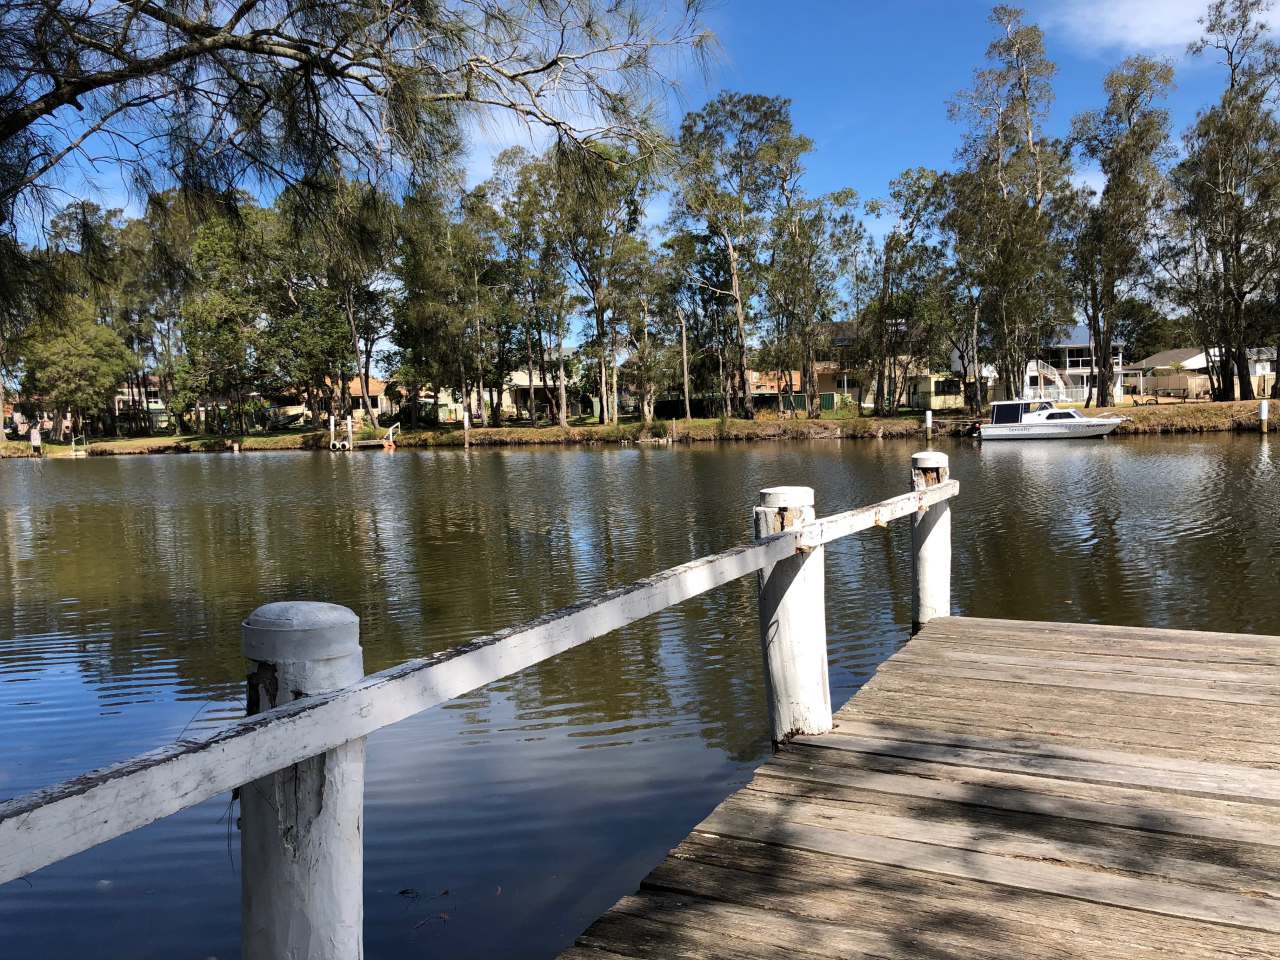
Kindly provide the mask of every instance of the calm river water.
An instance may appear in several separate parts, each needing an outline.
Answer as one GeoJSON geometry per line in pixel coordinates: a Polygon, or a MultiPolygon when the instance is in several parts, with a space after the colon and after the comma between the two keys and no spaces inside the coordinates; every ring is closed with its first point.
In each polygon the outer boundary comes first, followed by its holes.
{"type": "MultiPolygon", "coordinates": [[[[0,798],[12,797],[225,721],[243,710],[239,621],[262,601],[303,597],[345,603],[361,615],[368,671],[447,647],[745,539],[757,489],[783,483],[815,486],[821,515],[904,492],[912,445],[885,440],[720,446],[515,450],[118,458],[0,465],[0,798]]],[[[370,958],[548,958],[641,878],[768,750],[752,580],[748,579],[382,732],[369,741],[366,816],[366,944],[370,958]]],[[[953,506],[957,613],[1280,633],[1280,442],[1217,435],[1207,440],[1142,439],[997,445],[943,444],[964,490],[953,506]]],[[[229,797],[196,808],[0,888],[0,943],[5,957],[230,958],[238,956],[238,844],[229,797]]],[[[908,528],[901,522],[827,548],[827,608],[835,701],[844,702],[904,637],[909,615],[908,528]]]]}

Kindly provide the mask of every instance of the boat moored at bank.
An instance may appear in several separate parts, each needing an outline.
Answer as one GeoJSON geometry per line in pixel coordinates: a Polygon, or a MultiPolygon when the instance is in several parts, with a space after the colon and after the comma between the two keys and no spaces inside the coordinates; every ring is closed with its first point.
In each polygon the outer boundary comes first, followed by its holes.
{"type": "Polygon", "coordinates": [[[992,404],[992,422],[980,424],[979,431],[982,440],[1073,439],[1106,436],[1128,418],[1122,417],[1086,417],[1077,409],[1059,406],[1052,400],[1029,400],[999,401],[992,404]]]}

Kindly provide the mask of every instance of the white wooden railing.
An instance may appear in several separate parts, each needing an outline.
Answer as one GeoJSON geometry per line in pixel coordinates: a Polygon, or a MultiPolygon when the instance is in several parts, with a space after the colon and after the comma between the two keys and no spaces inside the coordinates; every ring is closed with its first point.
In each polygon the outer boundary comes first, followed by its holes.
{"type": "Polygon", "coordinates": [[[777,487],[762,491],[754,515],[756,541],[669,569],[584,602],[427,657],[364,677],[356,614],[337,605],[305,602],[272,603],[258,609],[243,624],[243,644],[249,664],[248,716],[205,736],[181,739],[151,752],[0,805],[0,883],[7,882],[238,787],[241,809],[243,954],[249,960],[349,960],[362,955],[362,828],[365,736],[743,576],[758,572],[760,629],[774,744],[798,734],[819,734],[831,729],[824,601],[823,544],[913,515],[913,629],[950,611],[950,500],[959,492],[944,454],[926,451],[912,457],[912,492],[872,505],[816,520],[811,487],[777,487]]]}

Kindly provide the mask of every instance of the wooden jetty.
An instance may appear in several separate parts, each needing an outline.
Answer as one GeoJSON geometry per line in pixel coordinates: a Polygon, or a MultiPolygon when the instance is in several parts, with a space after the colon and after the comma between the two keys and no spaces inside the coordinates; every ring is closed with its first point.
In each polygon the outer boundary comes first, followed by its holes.
{"type": "Polygon", "coordinates": [[[764,489],[752,514],[755,539],[446,651],[364,677],[357,616],[346,608],[303,601],[268,604],[246,618],[241,635],[248,666],[247,716],[219,728],[0,805],[0,884],[234,789],[239,800],[244,960],[349,960],[362,956],[364,738],[375,731],[742,577],[755,574],[769,726],[780,751],[678,846],[644,883],[583,934],[563,960],[831,957],[1258,958],[1280,956],[1280,638],[951,618],[950,502],[960,491],[941,452],[913,456],[910,493],[818,520],[810,487],[764,489]],[[905,518],[911,518],[913,638],[835,718],[830,706],[825,629],[824,544],[905,518]]]}
{"type": "Polygon", "coordinates": [[[694,830],[641,885],[589,929],[561,960],[619,960],[623,958],[1003,958],[1280,957],[1280,637],[945,617],[932,620],[838,713],[832,733],[794,738],[694,830]]]}

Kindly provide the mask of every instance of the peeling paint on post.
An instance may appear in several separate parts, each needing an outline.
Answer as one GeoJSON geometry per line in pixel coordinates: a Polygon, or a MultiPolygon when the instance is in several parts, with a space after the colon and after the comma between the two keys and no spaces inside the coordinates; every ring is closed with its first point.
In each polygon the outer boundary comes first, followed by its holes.
{"type": "MultiPolygon", "coordinates": [[[[917,512],[912,521],[913,580],[912,589],[912,635],[932,619],[950,615],[951,535],[950,504],[945,500],[917,512]]],[[[949,461],[946,454],[932,451],[913,454],[911,472],[913,491],[922,491],[949,480],[949,461]]]]}
{"type": "MultiPolygon", "coordinates": [[[[364,740],[355,740],[241,787],[242,951],[243,960],[355,960],[363,956],[362,940],[364,740]]],[[[350,609],[332,604],[300,601],[267,604],[254,611],[242,625],[243,651],[251,664],[247,682],[249,715],[304,697],[341,689],[364,677],[358,618],[350,609]]]]}
{"type": "MultiPolygon", "coordinates": [[[[772,737],[775,745],[801,734],[824,734],[832,729],[825,621],[824,547],[816,546],[762,567],[759,574],[759,618],[772,737]]],[[[778,487],[762,490],[753,516],[757,540],[814,521],[814,490],[806,487],[778,487]]]]}

